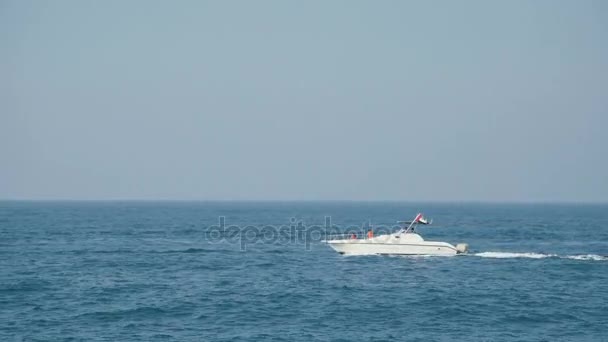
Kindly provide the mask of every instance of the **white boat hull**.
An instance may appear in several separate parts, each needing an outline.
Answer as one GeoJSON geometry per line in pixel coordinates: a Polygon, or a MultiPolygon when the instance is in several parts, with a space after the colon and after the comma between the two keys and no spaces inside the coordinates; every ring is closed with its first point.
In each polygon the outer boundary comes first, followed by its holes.
{"type": "Polygon", "coordinates": [[[328,245],[341,254],[348,255],[439,255],[448,256],[466,252],[466,248],[458,248],[448,243],[444,242],[425,241],[417,234],[395,234],[380,236],[369,239],[353,239],[333,240],[327,241],[328,245]]]}

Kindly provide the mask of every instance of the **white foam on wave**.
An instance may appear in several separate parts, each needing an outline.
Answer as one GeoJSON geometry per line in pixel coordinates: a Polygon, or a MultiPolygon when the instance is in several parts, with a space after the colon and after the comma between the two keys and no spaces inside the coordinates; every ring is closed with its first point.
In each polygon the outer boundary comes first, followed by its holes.
{"type": "Polygon", "coordinates": [[[566,256],[565,258],[576,260],[590,260],[599,261],[608,260],[608,256],[597,255],[593,254],[588,254],[586,255],[578,255],[566,256]]]}
{"type": "Polygon", "coordinates": [[[520,253],[514,252],[483,252],[479,253],[471,254],[478,257],[493,258],[529,258],[533,259],[554,258],[560,258],[576,260],[590,260],[599,261],[608,260],[608,256],[596,255],[597,254],[576,255],[562,256],[555,254],[529,253],[531,252],[520,253]]]}
{"type": "Polygon", "coordinates": [[[551,257],[557,257],[557,255],[553,254],[528,253],[503,252],[484,252],[480,253],[473,254],[476,256],[490,258],[532,258],[537,259],[551,257]]]}

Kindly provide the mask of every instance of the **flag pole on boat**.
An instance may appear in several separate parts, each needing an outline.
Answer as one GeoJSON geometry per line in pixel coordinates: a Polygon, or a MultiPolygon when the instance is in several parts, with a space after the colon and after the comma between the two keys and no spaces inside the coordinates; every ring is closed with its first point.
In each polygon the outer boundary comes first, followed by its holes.
{"type": "Polygon", "coordinates": [[[400,232],[408,233],[413,227],[416,223],[417,224],[422,217],[422,213],[418,213],[414,220],[413,220],[405,230],[403,228],[400,232]]]}

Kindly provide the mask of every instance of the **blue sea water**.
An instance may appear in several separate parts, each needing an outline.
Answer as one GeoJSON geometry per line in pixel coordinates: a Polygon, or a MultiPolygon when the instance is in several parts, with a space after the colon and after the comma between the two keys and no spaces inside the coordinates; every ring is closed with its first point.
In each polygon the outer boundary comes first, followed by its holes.
{"type": "Polygon", "coordinates": [[[15,202],[0,202],[0,341],[389,341],[608,341],[608,205],[525,204],[442,204],[325,202],[15,202]],[[320,241],[319,234],[328,217],[336,230],[360,229],[363,225],[392,226],[398,220],[411,219],[419,210],[434,219],[434,226],[418,228],[425,239],[470,244],[469,255],[450,257],[420,257],[340,256],[320,241]],[[289,228],[299,223],[308,228],[303,231],[289,228]]]}

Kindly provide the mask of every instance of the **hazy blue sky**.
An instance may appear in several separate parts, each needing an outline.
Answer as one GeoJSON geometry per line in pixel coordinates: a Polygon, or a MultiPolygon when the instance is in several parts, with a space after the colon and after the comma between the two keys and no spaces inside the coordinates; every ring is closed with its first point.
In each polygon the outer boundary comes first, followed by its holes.
{"type": "Polygon", "coordinates": [[[117,1],[0,1],[0,198],[77,199],[330,199],[379,200],[608,201],[608,1],[117,1]]]}

